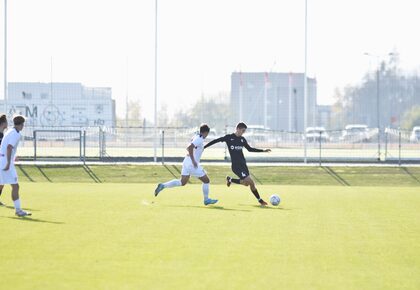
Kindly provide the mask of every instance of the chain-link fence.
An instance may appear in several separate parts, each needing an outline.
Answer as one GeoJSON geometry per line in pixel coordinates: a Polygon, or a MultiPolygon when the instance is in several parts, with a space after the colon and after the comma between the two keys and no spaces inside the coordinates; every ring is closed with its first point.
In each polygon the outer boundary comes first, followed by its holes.
{"type": "MultiPolygon", "coordinates": [[[[21,160],[47,160],[66,161],[70,160],[93,161],[131,161],[135,162],[154,161],[181,161],[186,153],[186,148],[195,132],[195,128],[158,128],[157,131],[149,127],[44,127],[41,128],[26,127],[22,133],[23,136],[18,154],[21,160]]],[[[273,149],[271,153],[254,153],[246,152],[247,160],[257,162],[341,162],[345,163],[354,162],[420,163],[420,136],[408,131],[393,129],[379,130],[375,128],[367,128],[353,133],[348,130],[334,131],[320,130],[316,129],[309,129],[304,133],[288,132],[257,129],[249,129],[245,135],[252,147],[273,149]]],[[[203,155],[202,160],[209,161],[218,161],[229,160],[229,155],[224,143],[219,143],[206,150],[203,155]]],[[[227,127],[219,132],[210,132],[206,142],[234,131],[232,127],[227,127]]]]}

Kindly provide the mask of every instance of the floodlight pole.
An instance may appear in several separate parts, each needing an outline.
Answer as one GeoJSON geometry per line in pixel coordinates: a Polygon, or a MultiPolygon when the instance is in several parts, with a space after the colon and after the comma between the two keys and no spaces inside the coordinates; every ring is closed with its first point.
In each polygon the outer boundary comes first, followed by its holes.
{"type": "Polygon", "coordinates": [[[304,55],[304,129],[303,127],[304,133],[304,163],[307,163],[307,140],[306,135],[307,121],[307,0],[305,0],[305,25],[304,40],[305,44],[304,55]]]}
{"type": "MultiPolygon", "coordinates": [[[[377,159],[380,163],[381,159],[381,136],[380,107],[380,77],[381,69],[380,56],[378,55],[374,55],[367,52],[363,55],[376,58],[376,106],[378,135],[377,142],[377,151],[377,159]]],[[[388,56],[391,56],[395,54],[391,52],[392,53],[388,53],[388,56]]]]}
{"type": "Polygon", "coordinates": [[[7,0],[4,0],[4,111],[7,116],[7,111],[8,93],[7,74],[7,0]]]}
{"type": "Polygon", "coordinates": [[[158,74],[158,70],[157,66],[158,62],[158,57],[157,53],[158,45],[158,26],[157,28],[158,22],[158,0],[155,0],[155,65],[155,72],[154,79],[155,77],[154,92],[154,144],[154,162],[157,162],[157,111],[158,83],[157,76],[158,74]]]}

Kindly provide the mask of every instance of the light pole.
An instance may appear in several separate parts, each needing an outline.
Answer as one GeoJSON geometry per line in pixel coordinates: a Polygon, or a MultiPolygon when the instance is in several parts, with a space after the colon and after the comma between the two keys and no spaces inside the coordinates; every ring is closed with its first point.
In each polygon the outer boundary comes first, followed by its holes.
{"type": "MultiPolygon", "coordinates": [[[[374,55],[366,52],[364,55],[376,58],[376,86],[377,84],[376,93],[376,99],[377,121],[378,135],[377,142],[378,150],[377,154],[378,154],[377,160],[380,161],[381,159],[381,143],[380,145],[381,137],[381,132],[380,111],[380,61],[379,61],[381,57],[378,55],[374,55]]],[[[393,53],[389,53],[388,56],[394,55],[393,54],[393,53]]]]}
{"type": "Polygon", "coordinates": [[[4,111],[7,116],[7,114],[8,91],[7,76],[7,0],[4,0],[4,111]]]}
{"type": "Polygon", "coordinates": [[[158,79],[157,81],[158,69],[157,67],[158,61],[157,51],[158,47],[158,0],[155,0],[155,61],[154,66],[155,64],[154,87],[154,139],[154,162],[157,162],[157,107],[158,79]]]}
{"type": "Polygon", "coordinates": [[[304,53],[304,102],[304,129],[303,127],[304,133],[304,163],[307,163],[307,140],[306,136],[307,118],[307,66],[307,0],[305,0],[305,19],[304,40],[305,44],[304,53]]]}

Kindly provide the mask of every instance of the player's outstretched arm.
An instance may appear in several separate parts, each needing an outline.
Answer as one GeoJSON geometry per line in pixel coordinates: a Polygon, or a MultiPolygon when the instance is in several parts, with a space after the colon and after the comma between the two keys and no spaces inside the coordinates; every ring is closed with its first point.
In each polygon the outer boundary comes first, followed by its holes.
{"type": "Polygon", "coordinates": [[[245,142],[244,147],[250,152],[271,152],[271,149],[259,149],[251,147],[245,139],[245,142]]]}
{"type": "Polygon", "coordinates": [[[205,149],[215,144],[220,142],[224,142],[225,141],[225,137],[227,136],[223,136],[223,137],[218,138],[211,141],[204,146],[205,149]]]}

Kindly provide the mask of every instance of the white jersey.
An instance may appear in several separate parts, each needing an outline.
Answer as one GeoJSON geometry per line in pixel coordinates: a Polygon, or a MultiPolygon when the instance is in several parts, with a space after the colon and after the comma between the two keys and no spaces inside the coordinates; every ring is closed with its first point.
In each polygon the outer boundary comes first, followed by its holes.
{"type": "MultiPolygon", "coordinates": [[[[204,149],[204,139],[201,134],[197,134],[192,138],[191,142],[194,146],[193,152],[194,158],[197,163],[199,163],[204,149]]],[[[186,158],[191,160],[191,159],[188,155],[186,158]]]]}
{"type": "Polygon", "coordinates": [[[15,157],[17,150],[18,145],[21,137],[21,135],[15,128],[11,128],[13,129],[8,130],[4,136],[1,143],[0,152],[0,163],[4,166],[7,162],[7,149],[8,145],[14,146],[13,147],[11,158],[11,164],[14,164],[15,157]]]}

